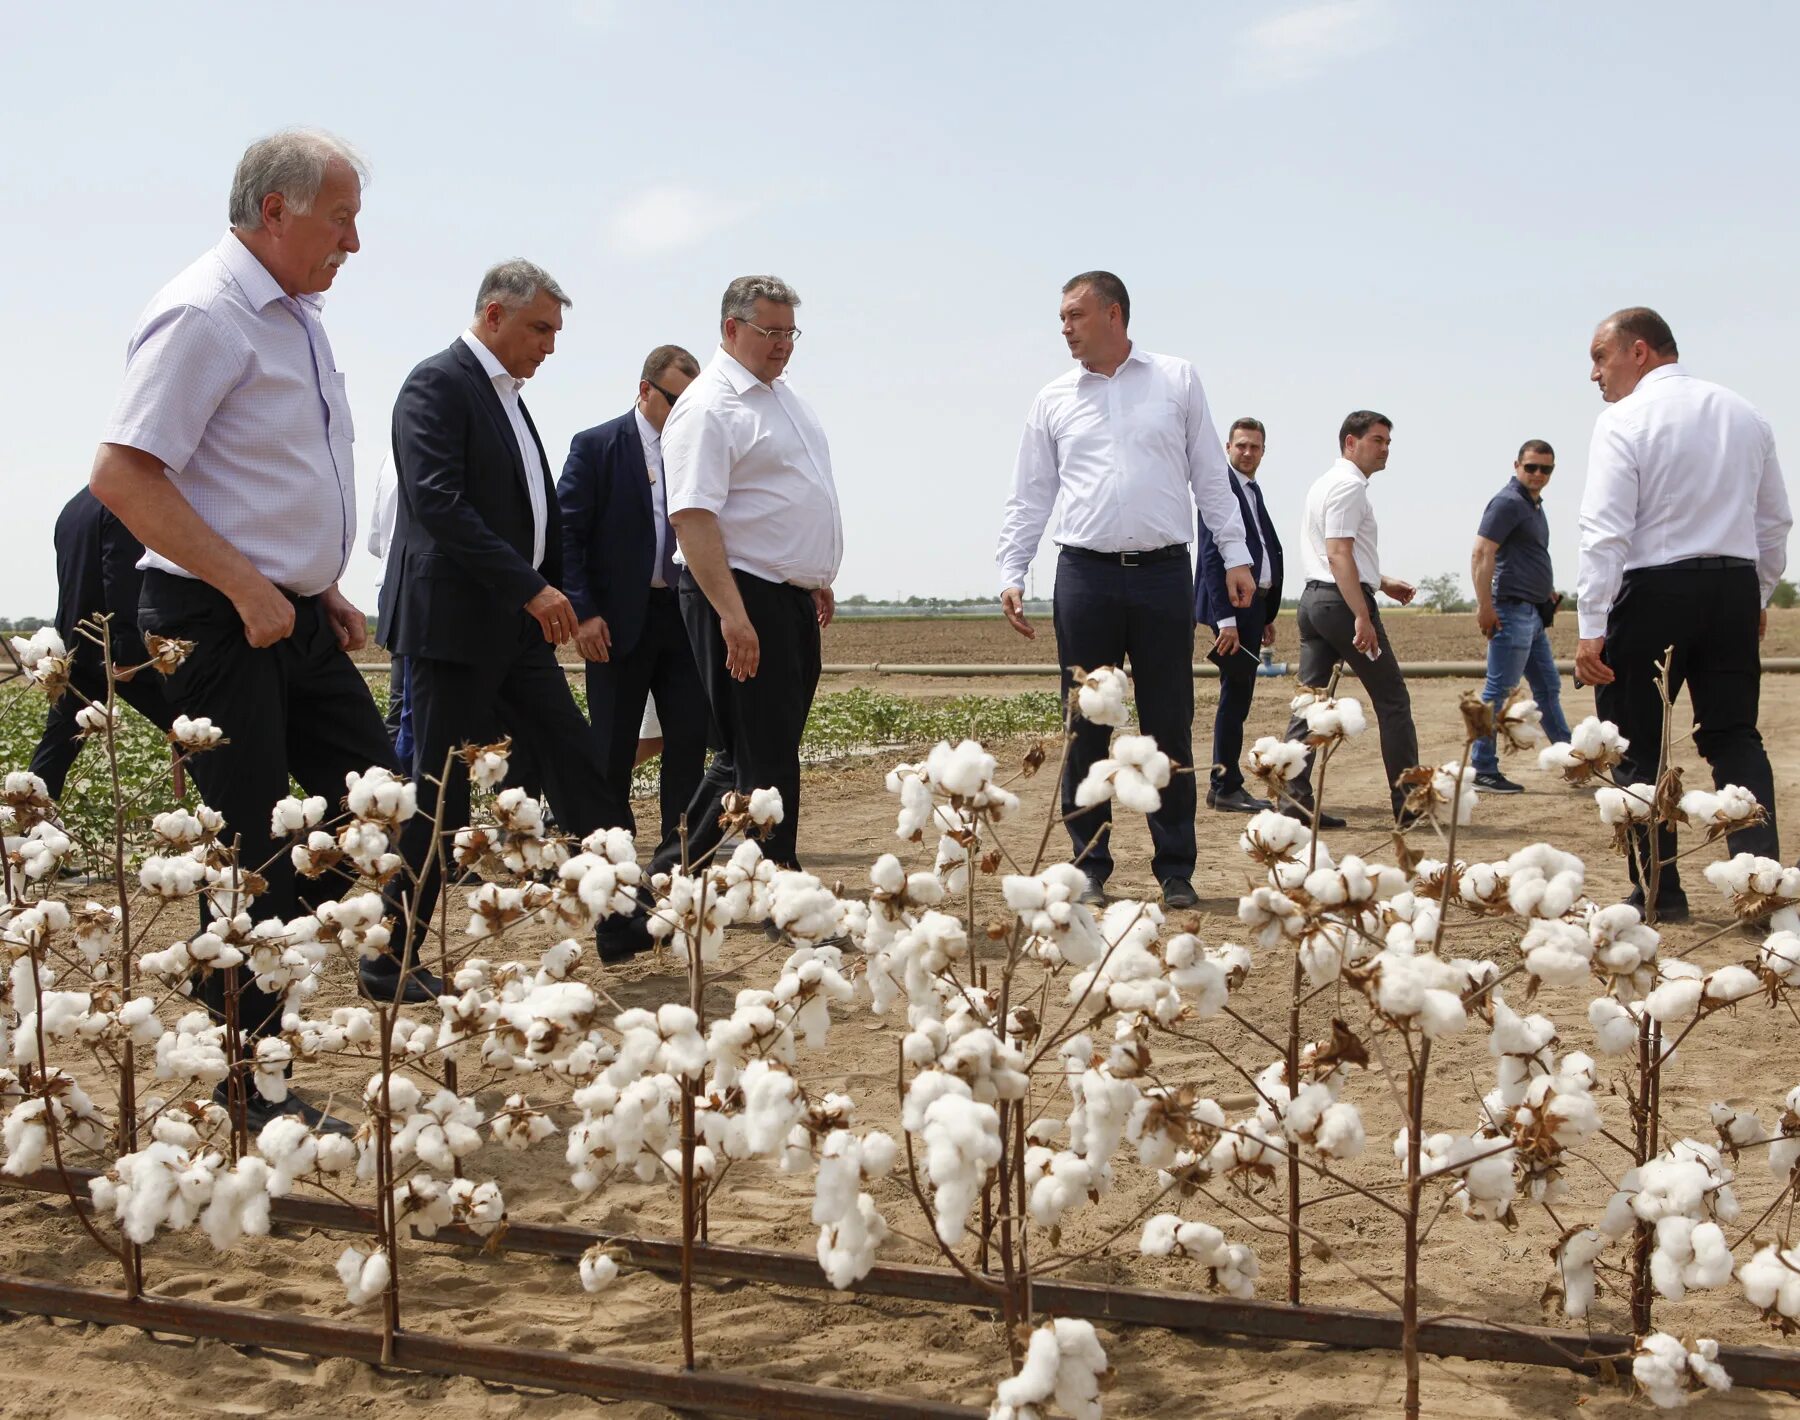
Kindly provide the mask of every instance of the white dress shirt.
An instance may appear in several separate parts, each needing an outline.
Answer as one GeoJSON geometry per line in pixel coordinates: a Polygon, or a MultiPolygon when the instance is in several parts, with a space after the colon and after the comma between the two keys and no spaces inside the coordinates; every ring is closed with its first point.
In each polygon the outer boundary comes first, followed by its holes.
{"type": "Polygon", "coordinates": [[[1369,479],[1355,464],[1341,457],[1310,488],[1306,500],[1301,542],[1302,569],[1306,580],[1335,583],[1325,540],[1332,538],[1352,538],[1354,558],[1359,582],[1379,589],[1381,579],[1378,550],[1378,529],[1369,494],[1369,479]]]}
{"type": "Polygon", "coordinates": [[[525,481],[533,522],[533,546],[531,564],[534,569],[540,569],[544,560],[547,520],[546,473],[534,439],[523,413],[519,392],[524,381],[510,375],[491,350],[469,330],[463,330],[461,337],[475,355],[490,378],[513,432],[525,473],[525,481]]]}
{"type": "Polygon", "coordinates": [[[781,377],[767,385],[721,348],[675,404],[660,437],[668,514],[700,508],[717,516],[729,565],[754,577],[816,589],[830,586],[839,571],[843,547],[841,518],[825,433],[811,409],[781,377]]]}
{"type": "Polygon", "coordinates": [[[1016,461],[1013,490],[1006,506],[997,555],[1002,587],[1021,587],[1059,494],[1061,511],[1054,537],[1058,543],[1108,553],[1151,550],[1192,541],[1196,506],[1229,568],[1249,563],[1240,509],[1226,478],[1227,462],[1198,376],[1187,360],[1140,351],[1135,345],[1111,377],[1077,366],[1043,388],[1030,408],[1016,461]]]}
{"type": "Polygon", "coordinates": [[[663,472],[660,434],[635,405],[633,411],[645,455],[646,473],[649,480],[654,514],[655,538],[651,585],[657,588],[666,588],[663,571],[669,533],[667,514],[666,481],[663,472]]]}
{"type": "MultiPolygon", "coordinates": [[[[356,507],[352,446],[354,434],[344,385],[319,316],[320,296],[290,297],[236,235],[228,231],[218,244],[168,283],[144,309],[128,345],[125,378],[101,440],[141,450],[160,460],[174,485],[202,520],[275,584],[299,595],[316,595],[335,584],[347,564],[354,538],[356,507]]],[[[148,548],[138,567],[192,577],[189,572],[148,548]]]]}
{"type": "MultiPolygon", "coordinates": [[[[1272,586],[1273,572],[1267,537],[1263,536],[1258,538],[1261,551],[1260,565],[1257,570],[1257,585],[1259,590],[1267,591],[1272,586]]],[[[1233,466],[1228,470],[1238,489],[1243,492],[1244,499],[1254,507],[1257,499],[1250,491],[1252,481],[1233,466]]],[[[1216,627],[1220,630],[1236,627],[1237,619],[1234,614],[1219,617],[1216,627]]]]}
{"type": "Polygon", "coordinates": [[[399,501],[398,481],[390,448],[385,454],[376,479],[369,530],[365,544],[368,553],[383,563],[382,575],[376,581],[377,600],[385,575],[385,562],[396,530],[399,501]]]}
{"type": "Polygon", "coordinates": [[[1577,587],[1579,634],[1584,639],[1604,637],[1609,612],[1626,571],[1708,556],[1738,557],[1756,563],[1765,606],[1784,571],[1792,518],[1769,424],[1753,406],[1730,390],[1691,376],[1676,363],[1647,371],[1631,394],[1607,406],[1596,420],[1580,513],[1581,538],[1577,587]]]}

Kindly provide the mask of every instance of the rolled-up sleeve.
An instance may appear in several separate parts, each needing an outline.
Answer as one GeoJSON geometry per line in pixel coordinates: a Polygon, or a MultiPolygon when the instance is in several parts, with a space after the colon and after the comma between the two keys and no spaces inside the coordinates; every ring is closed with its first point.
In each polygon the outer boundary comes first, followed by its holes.
{"type": "Polygon", "coordinates": [[[686,408],[678,401],[663,431],[662,448],[668,514],[697,508],[717,515],[725,505],[737,452],[734,447],[730,422],[718,411],[709,407],[686,408]]]}
{"type": "Polygon", "coordinates": [[[1012,491],[1005,506],[996,558],[1002,589],[1024,586],[1026,574],[1038,548],[1054,504],[1060,481],[1054,440],[1049,430],[1042,399],[1034,402],[1023,431],[1015,465],[1012,491]]]}
{"type": "Polygon", "coordinates": [[[1187,451],[1189,478],[1195,505],[1216,545],[1222,565],[1227,569],[1249,565],[1250,559],[1240,506],[1230,484],[1229,466],[1200,380],[1190,367],[1187,378],[1187,451]]]}
{"type": "Polygon", "coordinates": [[[1756,502],[1756,519],[1759,578],[1763,605],[1768,604],[1786,568],[1788,539],[1793,520],[1778,460],[1772,431],[1765,429],[1767,442],[1756,502]]]}
{"type": "Polygon", "coordinates": [[[178,473],[188,465],[220,403],[246,377],[249,347],[239,332],[195,306],[180,306],[160,312],[135,334],[128,349],[125,376],[117,401],[102,433],[102,442],[123,445],[148,453],[178,473]]]}
{"type": "Polygon", "coordinates": [[[1610,609],[1620,587],[1636,521],[1639,469],[1630,434],[1609,411],[1598,418],[1590,447],[1586,481],[1580,511],[1580,541],[1577,583],[1578,626],[1581,639],[1604,638],[1610,609]]]}

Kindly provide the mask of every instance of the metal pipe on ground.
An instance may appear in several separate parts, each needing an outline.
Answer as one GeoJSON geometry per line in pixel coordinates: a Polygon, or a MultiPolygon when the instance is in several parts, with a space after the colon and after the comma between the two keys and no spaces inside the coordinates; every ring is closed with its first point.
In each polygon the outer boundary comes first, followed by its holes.
{"type": "MultiPolygon", "coordinates": [[[[827,663],[821,667],[824,675],[908,676],[926,678],[955,678],[1056,677],[1061,673],[1057,665],[1038,663],[938,664],[878,663],[827,663]]],[[[1408,679],[1483,679],[1486,674],[1485,661],[1426,661],[1406,663],[1401,668],[1408,679]]],[[[1762,660],[1762,672],[1770,674],[1800,673],[1800,657],[1775,657],[1762,660]]],[[[1217,679],[1218,669],[1208,661],[1193,665],[1192,674],[1199,679],[1217,679]]],[[[364,675],[389,675],[391,663],[367,662],[358,665],[364,675]]],[[[1287,662],[1264,668],[1261,674],[1288,675],[1287,662]]],[[[1572,674],[1573,660],[1557,661],[1559,673],[1572,674]]],[[[582,669],[579,665],[565,663],[563,669],[570,675],[582,669]]]]}

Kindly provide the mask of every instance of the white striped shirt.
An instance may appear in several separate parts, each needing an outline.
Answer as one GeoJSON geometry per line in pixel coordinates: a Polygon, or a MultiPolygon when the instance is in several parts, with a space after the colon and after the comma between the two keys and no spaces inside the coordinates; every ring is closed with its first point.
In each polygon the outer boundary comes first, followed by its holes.
{"type": "MultiPolygon", "coordinates": [[[[345,388],[319,316],[320,296],[290,297],[236,235],[228,231],[218,245],[165,285],[144,311],[128,345],[125,380],[101,439],[145,452],[161,460],[173,483],[201,519],[273,583],[299,595],[315,595],[335,584],[347,564],[355,530],[354,435],[345,388]]],[[[190,572],[148,549],[139,566],[191,577],[190,572]]]]}

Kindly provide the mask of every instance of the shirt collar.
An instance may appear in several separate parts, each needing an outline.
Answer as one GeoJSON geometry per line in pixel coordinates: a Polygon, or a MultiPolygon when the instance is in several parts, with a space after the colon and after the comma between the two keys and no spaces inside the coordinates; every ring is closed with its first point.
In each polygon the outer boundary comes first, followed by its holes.
{"type": "Polygon", "coordinates": [[[761,385],[766,388],[772,388],[772,385],[767,385],[740,363],[721,345],[715,358],[715,363],[737,394],[741,396],[754,386],[761,385]]]}
{"type": "Polygon", "coordinates": [[[504,383],[505,392],[516,394],[524,382],[510,374],[486,345],[469,330],[465,329],[461,334],[462,339],[476,356],[486,374],[498,385],[504,383]]]}
{"type": "MultiPolygon", "coordinates": [[[[285,293],[274,277],[233,231],[229,230],[214,250],[255,311],[261,311],[273,302],[285,299],[285,293]]],[[[302,301],[317,308],[317,302],[308,297],[300,297],[302,301]]]]}
{"type": "Polygon", "coordinates": [[[1077,368],[1079,376],[1083,378],[1106,379],[1116,378],[1129,365],[1135,363],[1149,364],[1149,356],[1132,342],[1125,358],[1111,376],[1103,376],[1078,361],[1077,368]]]}
{"type": "Polygon", "coordinates": [[[660,449],[660,434],[648,420],[641,410],[634,405],[633,410],[640,439],[647,450],[660,449]]]}
{"type": "Polygon", "coordinates": [[[1368,477],[1356,464],[1341,455],[1334,464],[1332,472],[1336,474],[1348,473],[1354,475],[1365,483],[1368,481],[1368,477]]]}
{"type": "Polygon", "coordinates": [[[1685,376],[1686,372],[1677,361],[1654,368],[1648,371],[1641,377],[1633,392],[1654,381],[1659,381],[1666,378],[1685,376]]]}
{"type": "Polygon", "coordinates": [[[1516,492],[1531,506],[1535,508],[1541,507],[1541,497],[1535,494],[1523,484],[1521,480],[1515,475],[1511,481],[1516,492]]]}

